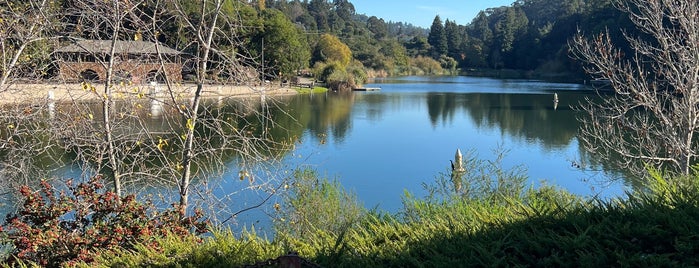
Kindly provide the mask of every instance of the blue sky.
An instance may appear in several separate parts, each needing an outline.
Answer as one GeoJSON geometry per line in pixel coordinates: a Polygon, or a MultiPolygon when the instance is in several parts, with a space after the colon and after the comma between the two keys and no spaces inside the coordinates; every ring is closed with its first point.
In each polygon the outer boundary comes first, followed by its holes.
{"type": "Polygon", "coordinates": [[[404,22],[408,22],[420,27],[429,28],[433,21],[435,16],[439,15],[443,22],[447,19],[454,21],[461,25],[469,24],[479,11],[490,7],[509,6],[516,0],[434,0],[430,1],[420,0],[349,0],[354,6],[357,13],[383,18],[385,21],[404,22]]]}

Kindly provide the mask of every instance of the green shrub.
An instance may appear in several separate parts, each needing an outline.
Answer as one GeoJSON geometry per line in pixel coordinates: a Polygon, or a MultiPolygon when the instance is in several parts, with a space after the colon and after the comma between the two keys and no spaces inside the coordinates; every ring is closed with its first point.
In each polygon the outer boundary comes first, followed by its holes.
{"type": "Polygon", "coordinates": [[[647,191],[629,193],[629,197],[606,200],[587,200],[551,186],[524,187],[524,172],[522,168],[502,169],[502,153],[493,161],[481,161],[468,154],[463,165],[474,174],[463,174],[462,191],[456,191],[450,176],[442,176],[430,187],[432,194],[426,198],[416,198],[406,192],[404,211],[397,215],[365,211],[358,203],[354,195],[345,191],[338,182],[319,177],[314,170],[299,170],[295,172],[279,205],[280,217],[275,224],[277,235],[272,242],[248,231],[236,237],[231,231],[216,231],[201,243],[185,239],[155,238],[161,249],[154,249],[140,242],[132,250],[122,250],[116,255],[102,254],[112,259],[99,261],[99,265],[129,267],[135,266],[184,267],[236,267],[273,259],[291,250],[322,267],[437,267],[492,266],[592,267],[597,266],[646,267],[666,266],[694,267],[699,263],[696,253],[699,249],[699,174],[676,178],[654,171],[647,191]]]}
{"type": "Polygon", "coordinates": [[[271,243],[262,237],[253,232],[243,231],[241,235],[236,235],[229,229],[212,229],[211,235],[201,238],[193,236],[182,237],[174,236],[157,237],[154,241],[160,246],[155,248],[143,243],[136,244],[132,250],[122,249],[103,253],[98,256],[95,263],[79,265],[85,267],[93,267],[97,266],[104,267],[240,267],[275,258],[285,253],[282,247],[278,244],[271,243]]]}
{"type": "Polygon", "coordinates": [[[462,162],[463,172],[455,172],[451,171],[438,174],[435,178],[434,183],[427,183],[423,185],[428,193],[425,201],[436,202],[449,202],[461,200],[467,200],[491,203],[497,203],[501,204],[511,199],[520,200],[526,188],[527,174],[526,168],[522,165],[518,165],[508,169],[503,166],[503,162],[508,152],[502,148],[494,150],[496,156],[494,160],[487,160],[479,158],[474,151],[467,151],[463,158],[462,162]]]}
{"type": "Polygon", "coordinates": [[[160,236],[174,235],[180,237],[189,236],[192,232],[201,233],[206,232],[207,221],[201,221],[202,213],[197,210],[192,217],[181,218],[176,208],[159,213],[150,213],[152,205],[139,203],[133,194],[120,198],[114,192],[104,191],[100,177],[95,177],[87,182],[74,185],[70,180],[66,184],[69,194],[57,189],[46,181],[42,181],[40,191],[33,191],[27,186],[21,186],[20,193],[24,200],[18,212],[8,215],[1,231],[4,238],[14,246],[9,263],[19,262],[30,262],[52,267],[79,262],[91,263],[100,251],[119,249],[132,249],[137,243],[144,243],[152,247],[157,248],[154,238],[160,236]]]}
{"type": "Polygon", "coordinates": [[[364,67],[361,63],[362,62],[355,61],[347,67],[347,71],[353,80],[354,85],[362,85],[368,81],[368,75],[364,67]]]}
{"type": "Polygon", "coordinates": [[[353,225],[365,214],[365,210],[353,193],[345,191],[338,181],[330,181],[326,178],[320,178],[314,170],[296,170],[291,178],[288,190],[282,197],[282,203],[279,214],[280,218],[275,221],[275,228],[277,232],[300,238],[309,238],[320,232],[327,232],[337,235],[353,225]]]}

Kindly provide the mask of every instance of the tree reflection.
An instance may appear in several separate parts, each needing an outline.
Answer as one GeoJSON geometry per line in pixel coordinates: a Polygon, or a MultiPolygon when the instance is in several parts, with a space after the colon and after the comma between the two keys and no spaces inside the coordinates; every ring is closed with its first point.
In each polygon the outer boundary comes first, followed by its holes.
{"type": "Polygon", "coordinates": [[[452,93],[435,93],[429,92],[427,96],[428,113],[433,127],[435,127],[440,123],[445,124],[453,120],[455,111],[457,107],[456,99],[462,94],[452,93]]]}
{"type": "Polygon", "coordinates": [[[276,107],[270,110],[270,116],[277,122],[276,126],[272,128],[272,135],[273,139],[278,141],[285,140],[297,141],[302,137],[304,132],[308,130],[312,136],[318,139],[331,135],[337,143],[343,141],[348,132],[351,128],[351,123],[350,116],[355,96],[354,94],[338,93],[326,93],[328,94],[308,95],[300,95],[288,97],[276,107]]]}
{"type": "Polygon", "coordinates": [[[427,99],[428,113],[433,126],[451,122],[457,109],[465,109],[475,125],[481,128],[492,128],[499,129],[505,134],[530,143],[536,142],[549,149],[567,146],[576,137],[578,124],[571,106],[576,104],[582,99],[584,95],[573,93],[559,93],[560,100],[558,109],[554,110],[553,94],[529,94],[473,93],[469,94],[455,93],[427,93],[427,99]]]}

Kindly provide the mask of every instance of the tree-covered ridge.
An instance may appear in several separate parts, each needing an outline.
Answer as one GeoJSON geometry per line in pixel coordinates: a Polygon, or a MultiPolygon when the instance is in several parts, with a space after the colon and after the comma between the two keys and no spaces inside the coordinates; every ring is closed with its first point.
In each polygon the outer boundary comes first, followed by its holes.
{"type": "MultiPolygon", "coordinates": [[[[322,74],[330,63],[317,53],[322,34],[335,36],[350,49],[352,66],[367,73],[362,76],[430,75],[477,69],[510,69],[556,73],[583,74],[579,64],[569,58],[567,50],[569,39],[579,31],[593,34],[607,29],[621,41],[621,29],[634,31],[626,17],[613,7],[610,0],[576,0],[572,1],[538,0],[519,0],[508,6],[490,8],[482,11],[468,25],[459,25],[453,20],[437,16],[429,30],[408,23],[387,21],[369,14],[358,14],[350,0],[246,0],[226,1],[222,9],[222,15],[230,20],[239,20],[237,24],[219,25],[224,28],[237,25],[235,40],[241,40],[227,47],[232,51],[241,51],[240,61],[266,74],[265,79],[288,79],[300,70],[316,67],[314,74],[322,74]]],[[[90,1],[59,0],[50,2],[53,15],[46,21],[55,25],[32,33],[38,37],[65,36],[99,39],[104,32],[103,26],[82,24],[81,10],[90,9],[90,1]]],[[[141,4],[132,8],[139,9],[143,21],[149,22],[151,17],[159,19],[153,23],[158,27],[157,39],[166,45],[188,53],[196,49],[191,42],[195,37],[174,18],[177,14],[155,14],[156,6],[164,4],[155,0],[146,0],[141,4]]],[[[50,53],[40,53],[50,50],[50,43],[32,41],[22,49],[32,57],[21,58],[13,68],[23,71],[17,76],[50,77],[53,73],[37,67],[50,65],[50,53]],[[37,74],[29,74],[32,67],[42,70],[37,74]]],[[[23,14],[22,1],[8,1],[1,24],[15,23],[2,32],[4,52],[16,50],[27,41],[15,36],[17,25],[22,25],[23,20],[11,18],[23,14]]],[[[200,3],[188,2],[181,6],[190,18],[199,20],[200,3]]],[[[124,25],[135,33],[152,25],[124,25]]],[[[132,40],[133,36],[120,36],[124,40],[132,40]]],[[[3,59],[3,66],[8,66],[9,59],[3,59]]],[[[328,77],[315,77],[322,80],[328,77]]]]}
{"type": "MultiPolygon", "coordinates": [[[[453,20],[436,17],[430,29],[424,29],[400,22],[387,22],[380,18],[356,13],[353,4],[346,0],[328,0],[292,1],[265,1],[266,8],[278,9],[285,13],[290,21],[304,30],[312,47],[317,35],[325,33],[337,36],[350,47],[354,58],[375,75],[439,74],[445,70],[450,71],[476,69],[511,69],[549,73],[565,73],[582,75],[582,69],[568,55],[568,41],[578,32],[597,33],[607,29],[620,41],[622,29],[635,31],[626,16],[613,7],[611,0],[577,0],[564,2],[551,0],[519,0],[508,6],[490,8],[482,11],[468,25],[459,25],[453,20]]],[[[311,66],[318,58],[311,60],[311,66]]]]}
{"type": "Polygon", "coordinates": [[[570,59],[567,53],[569,39],[579,32],[596,33],[607,29],[616,37],[620,37],[622,29],[633,32],[627,17],[614,8],[611,0],[587,0],[565,1],[539,0],[518,0],[510,6],[490,8],[480,12],[469,25],[457,25],[448,19],[441,27],[440,17],[436,17],[430,31],[428,42],[432,49],[428,50],[433,58],[446,56],[457,61],[460,68],[514,69],[547,73],[569,73],[582,74],[578,64],[570,59]]]}

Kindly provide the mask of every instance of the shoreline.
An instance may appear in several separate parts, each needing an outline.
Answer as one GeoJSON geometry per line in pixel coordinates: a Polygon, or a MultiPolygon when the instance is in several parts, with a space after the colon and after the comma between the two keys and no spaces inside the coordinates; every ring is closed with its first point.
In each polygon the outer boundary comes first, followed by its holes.
{"type": "MultiPolygon", "coordinates": [[[[96,85],[91,88],[79,83],[55,84],[25,83],[17,83],[11,85],[0,93],[0,105],[23,103],[30,103],[49,100],[60,102],[69,101],[77,101],[102,100],[103,85],[96,85]]],[[[282,87],[269,84],[264,86],[224,85],[204,85],[202,98],[228,97],[246,97],[280,95],[296,95],[297,91],[288,87],[282,87]]],[[[169,97],[164,84],[152,85],[125,85],[119,84],[114,86],[113,97],[150,97],[165,98],[169,97]]],[[[175,84],[173,87],[173,94],[179,98],[183,98],[192,97],[196,89],[196,84],[175,84]]]]}

